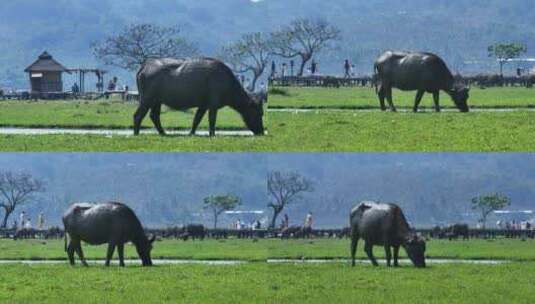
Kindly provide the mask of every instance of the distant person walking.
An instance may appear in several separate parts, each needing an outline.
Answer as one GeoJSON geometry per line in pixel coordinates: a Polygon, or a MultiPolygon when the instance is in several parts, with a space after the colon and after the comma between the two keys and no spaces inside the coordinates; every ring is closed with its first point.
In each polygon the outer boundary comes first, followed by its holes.
{"type": "Polygon", "coordinates": [[[287,64],[285,63],[282,64],[281,72],[281,76],[284,77],[286,76],[287,64]]]}
{"type": "Polygon", "coordinates": [[[270,78],[274,78],[276,75],[276,64],[274,60],[271,63],[271,69],[270,78]]]}
{"type": "Polygon", "coordinates": [[[37,223],[37,229],[42,230],[44,229],[45,223],[44,216],[43,212],[40,212],[38,216],[37,223]]]}
{"type": "Polygon", "coordinates": [[[312,229],[313,221],[312,213],[310,211],[306,216],[304,224],[304,228],[308,229],[312,229]]]}
{"type": "Polygon", "coordinates": [[[311,63],[311,66],[310,70],[312,75],[315,75],[318,71],[318,67],[317,69],[318,63],[313,59],[311,63]]]}
{"type": "Polygon", "coordinates": [[[32,229],[32,225],[31,220],[32,219],[28,218],[25,223],[24,226],[25,229],[30,230],[32,229]]]}
{"type": "Polygon", "coordinates": [[[352,66],[349,60],[347,59],[345,59],[344,64],[344,78],[351,78],[352,76],[352,66]]]}
{"type": "Polygon", "coordinates": [[[281,227],[283,229],[285,229],[289,227],[289,218],[287,214],[284,214],[284,215],[281,227]]]}
{"type": "Polygon", "coordinates": [[[26,220],[26,216],[25,211],[23,211],[20,213],[19,220],[19,229],[24,229],[26,220]]]}

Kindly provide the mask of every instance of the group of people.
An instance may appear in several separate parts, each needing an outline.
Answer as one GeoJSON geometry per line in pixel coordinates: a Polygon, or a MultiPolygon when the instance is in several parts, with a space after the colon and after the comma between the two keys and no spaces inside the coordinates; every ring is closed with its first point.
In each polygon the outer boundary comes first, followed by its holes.
{"type": "Polygon", "coordinates": [[[502,222],[504,221],[499,221],[497,222],[497,226],[501,229],[505,228],[507,230],[511,230],[515,231],[522,230],[526,230],[528,231],[534,229],[533,225],[528,221],[521,221],[511,220],[513,221],[502,222]]]}
{"type": "MultiPolygon", "coordinates": [[[[313,221],[313,217],[311,212],[308,212],[306,216],[303,224],[303,228],[308,229],[312,229],[313,221]]],[[[282,231],[283,230],[289,228],[289,219],[288,214],[284,214],[280,227],[282,231]]]]}
{"type": "MultiPolygon", "coordinates": [[[[294,70],[295,64],[294,60],[290,60],[289,67],[290,70],[288,74],[288,64],[285,62],[282,63],[280,67],[280,73],[277,72],[277,65],[274,60],[271,63],[271,67],[270,78],[274,78],[278,76],[283,77],[290,76],[294,76],[294,70]]],[[[343,64],[344,78],[350,78],[354,76],[354,71],[353,73],[354,66],[349,59],[345,59],[343,64]]],[[[310,66],[307,70],[312,75],[316,75],[319,71],[318,66],[318,62],[314,59],[312,59],[310,66]]]]}
{"type": "Polygon", "coordinates": [[[232,225],[233,227],[231,228],[238,230],[244,230],[248,229],[253,230],[258,230],[262,229],[262,225],[260,221],[259,220],[255,220],[248,224],[245,223],[239,219],[232,225]]]}
{"type": "MultiPolygon", "coordinates": [[[[32,226],[31,218],[27,216],[26,212],[22,211],[19,216],[19,220],[17,223],[16,219],[13,224],[13,228],[17,230],[22,230],[24,229],[29,230],[34,229],[33,224],[32,226]]],[[[37,222],[36,229],[41,230],[45,229],[45,221],[43,212],[40,212],[37,218],[37,222]]]]}

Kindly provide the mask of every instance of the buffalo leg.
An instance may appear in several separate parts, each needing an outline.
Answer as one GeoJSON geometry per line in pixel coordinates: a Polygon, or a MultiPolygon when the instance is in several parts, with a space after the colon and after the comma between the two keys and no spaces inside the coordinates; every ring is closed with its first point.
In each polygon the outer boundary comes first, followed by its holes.
{"type": "Polygon", "coordinates": [[[385,89],[385,93],[387,101],[392,112],[396,112],[396,109],[393,103],[392,92],[392,87],[388,87],[385,89]]]}
{"type": "Polygon", "coordinates": [[[118,244],[117,246],[118,254],[119,258],[120,266],[123,267],[125,266],[124,259],[124,244],[118,244]]]}
{"type": "Polygon", "coordinates": [[[358,236],[352,236],[351,243],[351,249],[350,247],[351,255],[351,264],[354,268],[355,264],[355,259],[358,242],[358,236]]]}
{"type": "Polygon", "coordinates": [[[112,259],[115,248],[115,244],[114,243],[110,243],[108,244],[107,255],[105,265],[105,266],[109,266],[110,264],[111,259],[112,259]]]}
{"type": "Polygon", "coordinates": [[[192,128],[190,134],[191,135],[195,135],[197,129],[199,125],[207,110],[206,108],[199,107],[196,112],[195,116],[194,117],[192,128]]]}
{"type": "Polygon", "coordinates": [[[379,85],[378,90],[378,96],[380,104],[380,107],[382,111],[386,111],[385,100],[385,94],[383,85],[379,85]]]}
{"type": "Polygon", "coordinates": [[[413,110],[413,112],[417,112],[418,110],[419,105],[423,96],[425,92],[426,91],[420,90],[419,90],[416,95],[415,102],[413,110]]]}
{"type": "Polygon", "coordinates": [[[399,266],[398,262],[399,250],[400,247],[398,246],[394,246],[393,249],[394,249],[393,252],[394,263],[394,267],[398,267],[399,266]]]}
{"type": "Polygon", "coordinates": [[[217,116],[217,109],[213,108],[209,110],[209,135],[212,136],[210,137],[215,136],[215,128],[217,116]]]}
{"type": "Polygon", "coordinates": [[[389,245],[385,245],[384,247],[385,251],[385,255],[388,268],[389,267],[391,266],[391,260],[392,256],[391,247],[389,245]]]}
{"type": "Polygon", "coordinates": [[[161,112],[161,105],[162,104],[158,103],[151,108],[150,117],[155,127],[160,135],[165,135],[165,132],[163,128],[162,127],[160,118],[161,112]]]}
{"type": "Polygon", "coordinates": [[[141,103],[140,104],[140,105],[136,111],[133,118],[134,122],[134,135],[139,135],[139,134],[141,123],[144,118],[149,110],[149,109],[145,104],[141,103]]]}
{"type": "Polygon", "coordinates": [[[70,265],[75,265],[74,254],[75,250],[74,245],[72,241],[73,240],[70,240],[67,249],[68,258],[69,258],[70,265]]]}
{"type": "Polygon", "coordinates": [[[365,244],[365,248],[364,249],[368,257],[374,266],[378,266],[378,264],[374,256],[373,255],[373,246],[370,242],[366,242],[365,244]]]}
{"type": "Polygon", "coordinates": [[[76,241],[73,247],[77,254],[80,259],[83,266],[88,266],[88,265],[84,257],[84,255],[81,247],[81,243],[80,241],[76,241]]]}
{"type": "Polygon", "coordinates": [[[438,112],[442,111],[440,110],[439,99],[439,92],[437,91],[435,92],[433,92],[433,98],[435,107],[435,111],[438,112]]]}

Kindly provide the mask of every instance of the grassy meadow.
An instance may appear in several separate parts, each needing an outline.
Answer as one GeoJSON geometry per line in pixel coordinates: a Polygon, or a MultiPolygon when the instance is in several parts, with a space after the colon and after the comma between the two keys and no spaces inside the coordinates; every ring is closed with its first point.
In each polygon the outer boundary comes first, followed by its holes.
{"type": "MultiPolygon", "coordinates": [[[[368,263],[358,264],[353,268],[347,263],[296,263],[274,264],[262,262],[266,257],[279,258],[346,257],[350,240],[317,239],[311,240],[221,240],[189,241],[166,240],[155,243],[153,257],[217,259],[226,258],[247,260],[251,263],[232,265],[211,265],[195,264],[161,265],[145,268],[133,264],[121,269],[114,265],[108,268],[98,265],[70,267],[66,264],[52,265],[0,264],[0,303],[55,303],[59,302],[100,303],[322,303],[333,301],[339,303],[529,303],[535,301],[535,241],[499,239],[495,240],[445,241],[430,240],[428,255],[433,257],[468,258],[492,258],[513,260],[506,263],[494,265],[468,264],[430,264],[426,269],[418,269],[405,264],[398,268],[373,267],[368,263]]],[[[13,258],[64,258],[63,242],[59,240],[48,241],[30,240],[20,241],[0,240],[0,259],[13,258]]],[[[92,247],[84,246],[85,252],[91,258],[102,258],[105,253],[105,246],[92,247]]],[[[128,245],[127,256],[135,256],[133,248],[128,245]]],[[[382,256],[381,247],[375,249],[376,256],[382,256]]],[[[358,258],[365,258],[361,247],[358,258]]]]}
{"type": "MultiPolygon", "coordinates": [[[[271,87],[268,100],[269,108],[276,108],[343,109],[379,109],[379,102],[374,88],[368,87],[344,87],[338,88],[304,87],[271,87]]],[[[475,108],[531,108],[535,107],[535,89],[531,88],[515,87],[495,87],[483,89],[476,87],[472,87],[470,93],[470,97],[468,101],[469,106],[475,108]]],[[[393,92],[393,101],[397,108],[413,109],[416,92],[405,92],[395,89],[393,92]]],[[[420,104],[420,108],[434,108],[433,103],[432,94],[425,94],[420,104]]],[[[441,101],[440,103],[443,108],[454,108],[454,104],[445,92],[441,92],[441,101]]]]}
{"type": "Polygon", "coordinates": [[[138,137],[131,136],[79,135],[0,135],[0,151],[87,151],[126,152],[147,151],[156,152],[162,151],[213,152],[227,151],[240,152],[439,152],[524,152],[535,151],[535,111],[450,113],[400,113],[358,112],[348,110],[342,111],[282,112],[268,112],[268,135],[261,137],[248,137],[218,136],[214,138],[172,135],[164,137],[153,134],[143,134],[138,137]]]}
{"type": "MultiPolygon", "coordinates": [[[[271,259],[344,259],[349,257],[349,239],[326,239],[300,240],[260,239],[256,240],[246,239],[236,239],[193,241],[186,241],[166,239],[157,241],[152,252],[153,258],[181,259],[263,261],[271,259]]],[[[535,240],[522,241],[517,239],[500,239],[482,240],[476,239],[468,241],[429,240],[426,255],[430,258],[465,259],[489,259],[523,261],[535,262],[535,240]]],[[[63,240],[0,240],[0,260],[24,259],[29,260],[66,260],[63,240]]],[[[89,259],[104,259],[107,246],[95,246],[83,245],[84,254],[89,259]]],[[[137,254],[133,246],[129,245],[125,247],[125,256],[137,259],[137,254]]],[[[357,255],[358,258],[367,259],[361,242],[357,255]]],[[[378,246],[375,250],[375,256],[383,257],[384,253],[378,246]]],[[[403,258],[406,253],[399,251],[403,258]]]]}
{"type": "MultiPolygon", "coordinates": [[[[107,101],[80,101],[66,100],[36,101],[0,101],[0,126],[7,127],[61,128],[116,129],[133,129],[133,115],[137,109],[137,103],[111,99],[107,101]]],[[[162,126],[166,129],[181,129],[190,130],[196,110],[192,109],[186,111],[176,111],[163,107],[161,115],[162,126]]],[[[231,109],[225,108],[218,112],[216,128],[220,130],[240,130],[246,128],[239,114],[231,109]]],[[[143,128],[154,128],[148,113],[142,123],[143,128]]],[[[208,115],[206,115],[198,128],[208,130],[208,115]]]]}
{"type": "MultiPolygon", "coordinates": [[[[0,151],[85,151],[123,152],[127,151],[152,152],[177,151],[190,152],[333,152],[411,152],[415,151],[470,152],[535,151],[535,140],[533,136],[535,129],[535,111],[523,110],[508,112],[479,112],[463,113],[453,112],[435,113],[428,111],[421,113],[384,113],[379,111],[363,112],[347,109],[331,110],[327,108],[303,112],[295,111],[283,112],[267,111],[264,120],[268,135],[261,137],[219,136],[212,138],[175,135],[163,137],[153,134],[142,133],[139,137],[119,135],[0,135],[0,151]]],[[[131,128],[135,104],[113,101],[40,101],[36,102],[14,101],[0,101],[0,127],[53,127],[94,129],[99,128],[126,129],[131,128]]],[[[277,95],[270,95],[269,107],[283,106],[287,103],[302,103],[303,107],[316,104],[319,108],[323,107],[325,94],[313,93],[317,90],[334,91],[320,88],[284,88],[290,91],[290,97],[277,100],[277,95]]],[[[495,88],[480,91],[492,98],[492,90],[500,90],[493,102],[498,104],[499,98],[510,96],[502,106],[513,103],[516,97],[523,108],[531,105],[531,90],[519,88],[495,88]],[[523,90],[528,93],[517,93],[523,90]]],[[[164,110],[162,116],[163,128],[189,130],[195,111],[180,112],[164,110]]],[[[218,117],[217,130],[241,130],[245,128],[238,114],[230,109],[222,109],[218,117]]],[[[335,100],[345,101],[354,89],[341,88],[335,100]]],[[[153,128],[150,118],[146,117],[143,123],[144,128],[153,128]]],[[[367,91],[362,94],[372,94],[368,103],[378,106],[372,92],[367,91]]],[[[206,116],[200,128],[206,130],[208,121],[206,116]]]]}

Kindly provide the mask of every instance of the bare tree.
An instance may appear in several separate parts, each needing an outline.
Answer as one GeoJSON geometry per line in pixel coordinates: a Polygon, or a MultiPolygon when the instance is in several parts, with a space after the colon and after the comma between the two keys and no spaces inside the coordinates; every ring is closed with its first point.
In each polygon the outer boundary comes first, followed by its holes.
{"type": "Polygon", "coordinates": [[[270,41],[264,34],[257,32],[258,33],[245,34],[237,41],[223,47],[221,51],[221,58],[231,66],[235,73],[252,73],[253,77],[249,88],[250,92],[255,90],[257,80],[259,79],[264,72],[271,54],[270,51],[270,41]]]}
{"type": "Polygon", "coordinates": [[[287,205],[297,200],[301,199],[303,192],[310,192],[314,191],[313,182],[296,172],[285,172],[273,171],[268,174],[268,191],[272,199],[272,201],[267,206],[273,209],[273,215],[270,227],[274,229],[277,217],[287,205]]]}
{"type": "Polygon", "coordinates": [[[219,215],[225,211],[232,210],[241,204],[241,199],[235,195],[229,194],[223,195],[211,196],[204,198],[204,209],[209,209],[213,213],[214,219],[214,230],[217,226],[219,215]]]}
{"type": "Polygon", "coordinates": [[[340,38],[340,30],[334,26],[330,25],[327,21],[319,19],[314,20],[310,19],[296,19],[290,24],[271,34],[272,36],[272,52],[277,55],[286,58],[291,58],[299,56],[302,60],[297,75],[302,76],[307,62],[317,53],[329,46],[330,43],[340,38]]]}
{"type": "Polygon", "coordinates": [[[151,24],[138,24],[125,27],[120,33],[114,36],[110,36],[100,42],[96,42],[92,43],[91,47],[96,58],[103,61],[106,64],[130,70],[137,70],[148,58],[160,58],[164,57],[179,58],[194,56],[199,53],[198,48],[180,35],[181,30],[177,27],[163,27],[151,24]]]}
{"type": "Polygon", "coordinates": [[[35,193],[44,191],[44,183],[40,180],[33,177],[29,174],[25,173],[0,172],[0,207],[4,209],[5,214],[0,228],[6,228],[9,216],[14,212],[16,208],[30,201],[35,193]]]}

